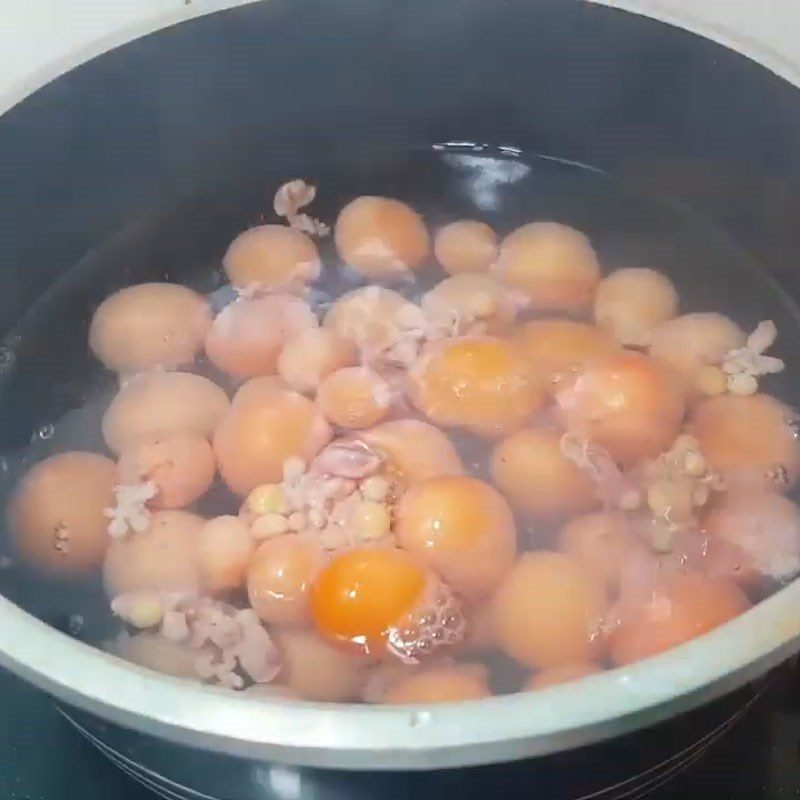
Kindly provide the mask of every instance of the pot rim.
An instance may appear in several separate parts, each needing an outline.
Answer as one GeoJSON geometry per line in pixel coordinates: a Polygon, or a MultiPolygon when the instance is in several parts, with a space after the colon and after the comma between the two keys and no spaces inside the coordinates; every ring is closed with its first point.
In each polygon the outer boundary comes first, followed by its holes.
{"type": "MultiPolygon", "coordinates": [[[[161,10],[135,22],[126,22],[112,32],[86,41],[68,53],[48,61],[40,68],[7,86],[0,94],[0,115],[4,113],[50,82],[92,59],[137,39],[197,18],[254,3],[261,0],[206,0],[201,4],[187,4],[175,9],[161,10]]],[[[618,11],[644,16],[662,23],[701,36],[746,56],[796,86],[800,86],[800,66],[790,61],[767,44],[722,23],[715,23],[684,8],[678,12],[658,0],[581,0],[587,3],[606,6],[618,11]]]]}
{"type": "Polygon", "coordinates": [[[188,745],[234,754],[313,766],[356,769],[421,768],[486,763],[568,749],[655,722],[743,684],[786,657],[800,636],[800,584],[798,580],[716,630],[660,655],[566,685],[474,701],[427,706],[390,707],[296,701],[247,696],[150,671],[60,633],[5,599],[0,597],[0,663],[67,703],[122,725],[188,745]]]}

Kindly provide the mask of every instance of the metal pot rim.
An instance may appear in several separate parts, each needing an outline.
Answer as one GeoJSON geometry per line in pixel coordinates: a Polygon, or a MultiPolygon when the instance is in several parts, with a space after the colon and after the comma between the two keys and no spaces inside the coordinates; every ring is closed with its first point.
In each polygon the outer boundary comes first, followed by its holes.
{"type": "Polygon", "coordinates": [[[493,762],[567,749],[649,724],[717,696],[759,675],[788,655],[800,634],[800,581],[789,585],[734,620],[708,634],[658,656],[563,686],[469,702],[427,706],[388,707],[314,703],[250,697],[152,672],[73,639],[53,629],[5,599],[0,598],[0,663],[62,700],[116,723],[187,745],[240,755],[314,766],[360,769],[393,768],[425,768],[493,762]]]}

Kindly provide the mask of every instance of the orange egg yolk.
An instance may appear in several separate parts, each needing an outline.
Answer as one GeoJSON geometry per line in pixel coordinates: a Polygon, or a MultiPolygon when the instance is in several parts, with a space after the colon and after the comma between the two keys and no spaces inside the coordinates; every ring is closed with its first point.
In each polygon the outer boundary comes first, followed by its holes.
{"type": "Polygon", "coordinates": [[[566,319],[539,319],[526,322],[517,329],[512,340],[527,360],[534,378],[550,391],[555,390],[561,381],[582,368],[593,359],[621,352],[620,346],[609,333],[591,325],[566,319]]]}
{"type": "Polygon", "coordinates": [[[336,558],[319,574],[312,590],[311,601],[312,615],[317,628],[327,638],[350,644],[365,653],[374,653],[383,651],[385,638],[391,629],[415,608],[421,600],[426,586],[426,571],[409,555],[401,550],[383,549],[362,549],[350,551],[336,558]]]}
{"type": "Polygon", "coordinates": [[[559,390],[557,397],[567,429],[584,436],[607,451],[619,464],[631,465],[643,458],[656,456],[667,448],[677,434],[685,410],[685,400],[680,386],[669,372],[655,361],[634,351],[595,360],[571,382],[559,390]]]}
{"type": "Polygon", "coordinates": [[[412,398],[416,406],[436,423],[443,425],[472,427],[479,432],[498,433],[521,424],[544,404],[544,393],[529,380],[527,367],[521,357],[509,343],[498,338],[486,336],[454,339],[433,348],[429,353],[423,356],[413,375],[412,398]]]}

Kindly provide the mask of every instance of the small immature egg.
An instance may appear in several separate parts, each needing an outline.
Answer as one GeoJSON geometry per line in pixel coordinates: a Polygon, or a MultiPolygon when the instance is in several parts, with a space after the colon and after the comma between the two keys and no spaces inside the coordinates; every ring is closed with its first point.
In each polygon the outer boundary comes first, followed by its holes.
{"type": "Polygon", "coordinates": [[[316,280],[321,270],[321,264],[316,245],[310,237],[294,228],[270,224],[251,228],[238,235],[229,246],[223,258],[223,266],[231,284],[242,289],[255,284],[267,288],[278,288],[296,281],[305,282],[316,280]]]}
{"type": "Polygon", "coordinates": [[[289,512],[287,494],[280,482],[258,486],[249,494],[239,516],[256,516],[272,514],[280,515],[289,512]]]}
{"type": "Polygon", "coordinates": [[[519,427],[545,404],[545,393],[530,379],[527,363],[511,344],[499,338],[485,337],[463,337],[437,342],[428,347],[412,370],[409,392],[413,404],[437,425],[466,427],[482,435],[498,435],[519,427]]]}
{"type": "Polygon", "coordinates": [[[210,487],[215,477],[216,465],[213,451],[207,439],[199,433],[191,432],[169,433],[161,438],[132,445],[121,452],[117,467],[118,483],[131,485],[144,481],[155,483],[159,491],[149,504],[158,508],[182,508],[199,499],[210,487]]]}
{"type": "Polygon", "coordinates": [[[237,589],[244,584],[246,571],[255,546],[247,526],[238,516],[221,516],[209,520],[202,526],[197,537],[197,554],[201,585],[210,592],[219,592],[237,589]]]}
{"type": "Polygon", "coordinates": [[[522,292],[529,298],[531,307],[537,310],[550,310],[579,311],[589,306],[596,286],[600,279],[600,265],[588,238],[580,232],[567,226],[552,222],[537,222],[522,226],[511,233],[502,241],[499,256],[493,270],[503,283],[522,292]]]}
{"type": "Polygon", "coordinates": [[[701,453],[712,470],[720,474],[728,485],[741,485],[752,488],[760,487],[781,492],[789,489],[796,481],[800,472],[800,443],[795,437],[792,429],[790,411],[779,401],[766,393],[746,396],[726,395],[705,399],[695,407],[690,420],[691,429],[699,444],[701,453]],[[779,479],[772,478],[779,472],[779,479]]]}
{"type": "Polygon", "coordinates": [[[311,592],[311,611],[317,629],[324,637],[353,651],[380,656],[390,651],[412,659],[426,654],[441,644],[455,644],[463,634],[463,617],[446,588],[419,560],[404,550],[388,548],[351,549],[332,559],[318,575],[311,592]]]}
{"type": "Polygon", "coordinates": [[[646,497],[647,505],[656,517],[662,520],[667,520],[676,525],[689,524],[693,521],[696,492],[692,480],[687,476],[666,480],[656,481],[647,488],[646,497]]]}
{"type": "Polygon", "coordinates": [[[274,633],[283,661],[278,680],[303,699],[314,701],[342,702],[359,700],[371,661],[360,655],[347,652],[323,640],[319,635],[309,631],[284,629],[274,633]]]}
{"type": "Polygon", "coordinates": [[[336,370],[354,365],[356,361],[356,354],[352,343],[326,328],[309,328],[287,338],[277,362],[278,373],[291,388],[302,393],[315,393],[323,379],[336,370]]]}
{"type": "Polygon", "coordinates": [[[388,413],[392,399],[391,389],[379,375],[368,368],[355,366],[341,368],[327,376],[320,384],[317,396],[318,407],[329,422],[344,428],[364,428],[372,426],[384,419],[388,413]]]}
{"type": "Polygon", "coordinates": [[[704,523],[704,530],[708,537],[706,567],[709,574],[732,579],[747,588],[756,586],[764,580],[785,581],[800,572],[800,509],[791,501],[777,494],[750,490],[726,493],[711,509],[704,523]]]}
{"type": "Polygon", "coordinates": [[[274,373],[284,342],[293,335],[317,327],[317,319],[308,304],[304,300],[291,295],[276,294],[259,297],[237,299],[226,307],[217,315],[205,340],[205,349],[210,360],[222,371],[235,377],[246,378],[274,373]]]}
{"type": "Polygon", "coordinates": [[[355,504],[349,515],[348,524],[350,531],[356,540],[364,542],[380,540],[389,535],[391,526],[391,512],[384,502],[368,500],[362,500],[355,504]]]}
{"type": "Polygon", "coordinates": [[[471,323],[478,322],[484,325],[486,332],[497,333],[507,329],[515,320],[518,308],[510,296],[509,290],[494,277],[487,274],[460,274],[444,279],[422,297],[421,304],[429,319],[449,325],[455,324],[462,330],[471,323]]]}
{"type": "Polygon", "coordinates": [[[651,343],[654,328],[661,323],[674,317],[678,308],[678,294],[673,284],[664,274],[652,269],[638,268],[625,268],[611,273],[598,284],[594,301],[594,317],[598,326],[613,333],[622,344],[632,346],[645,346],[651,343]]]}
{"type": "Polygon", "coordinates": [[[155,593],[138,593],[134,595],[128,595],[112,600],[112,611],[132,626],[139,629],[153,628],[163,621],[165,613],[165,608],[161,598],[155,593]]]}
{"type": "Polygon", "coordinates": [[[443,703],[482,699],[491,696],[488,681],[488,671],[484,665],[463,663],[432,666],[405,676],[390,684],[383,697],[383,703],[394,705],[443,703]]]}
{"type": "Polygon", "coordinates": [[[254,554],[247,568],[247,588],[250,604],[264,622],[283,625],[304,625],[310,622],[309,596],[314,579],[326,562],[326,557],[321,547],[313,538],[291,534],[277,536],[264,542],[254,554]]]}
{"type": "Polygon", "coordinates": [[[443,227],[437,231],[434,240],[434,252],[437,260],[448,273],[452,275],[467,273],[486,272],[495,261],[498,254],[497,236],[492,228],[486,223],[472,220],[459,220],[443,227]]]}
{"type": "Polygon", "coordinates": [[[11,535],[17,550],[25,560],[38,567],[54,573],[83,573],[100,566],[109,543],[108,522],[103,510],[114,505],[113,488],[116,480],[114,463],[109,459],[93,453],[77,451],[51,456],[30,469],[15,489],[10,502],[8,516],[11,535]]]}
{"type": "Polygon", "coordinates": [[[89,332],[89,345],[97,357],[109,368],[118,372],[135,373],[160,367],[170,369],[191,363],[200,349],[211,324],[212,315],[209,305],[201,295],[181,285],[166,283],[146,283],[122,289],[102,302],[94,313],[89,332]]]}
{"type": "Polygon", "coordinates": [[[210,380],[195,374],[176,372],[152,372],[139,375],[127,382],[111,402],[102,420],[102,432],[107,445],[114,453],[120,453],[125,448],[178,432],[194,432],[209,438],[229,408],[229,401],[224,391],[210,380]]]}
{"type": "Polygon", "coordinates": [[[554,430],[543,428],[525,428],[512,434],[497,444],[492,454],[491,467],[493,480],[514,507],[532,516],[548,519],[558,518],[570,513],[578,513],[589,510],[598,505],[599,501],[595,483],[588,474],[563,455],[560,444],[561,434],[554,430]]]}
{"type": "Polygon", "coordinates": [[[421,267],[429,251],[429,236],[422,218],[409,206],[397,200],[383,197],[361,196],[352,201],[342,209],[336,222],[334,233],[335,241],[340,258],[353,269],[373,279],[380,279],[400,276],[421,267]]]}
{"type": "Polygon", "coordinates": [[[575,558],[559,553],[540,551],[522,554],[492,599],[496,641],[508,655],[526,666],[536,669],[547,669],[595,660],[602,645],[599,629],[606,610],[606,597],[602,581],[575,558]]]}
{"type": "Polygon", "coordinates": [[[635,352],[626,352],[619,355],[596,359],[574,378],[559,389],[557,399],[567,429],[606,450],[617,463],[623,466],[631,466],[643,458],[654,457],[665,451],[676,437],[683,418],[685,402],[681,387],[670,372],[654,360],[635,352]]]}
{"type": "Polygon", "coordinates": [[[282,479],[283,466],[287,459],[296,457],[308,462],[318,453],[331,438],[330,427],[311,400],[293,392],[273,388],[262,392],[248,392],[249,399],[235,398],[231,408],[214,433],[213,444],[221,476],[234,493],[244,497],[260,484],[273,483],[282,479]]]}
{"type": "Polygon", "coordinates": [[[746,611],[750,605],[744,593],[731,581],[706,577],[699,574],[689,572],[666,574],[644,602],[625,616],[610,638],[610,653],[612,662],[620,666],[659,654],[708,632],[746,611]]]}
{"type": "Polygon", "coordinates": [[[527,362],[533,378],[549,391],[555,391],[563,381],[583,369],[594,359],[620,353],[620,345],[610,333],[588,324],[566,319],[539,319],[529,321],[517,328],[512,339],[527,362]]]}
{"type": "Polygon", "coordinates": [[[489,484],[469,476],[435,477],[413,484],[403,495],[397,508],[395,531],[399,545],[435,570],[453,590],[470,599],[485,597],[497,587],[513,564],[516,553],[516,529],[512,513],[503,497],[489,484]]]}
{"type": "Polygon", "coordinates": [[[126,633],[121,635],[114,641],[112,648],[115,654],[124,659],[151,670],[176,677],[197,680],[195,664],[198,653],[185,644],[173,642],[156,633],[144,632],[131,636],[126,633]]]}
{"type": "Polygon", "coordinates": [[[381,452],[406,483],[411,483],[429,478],[452,475],[462,475],[463,468],[459,454],[452,442],[440,429],[423,421],[412,419],[402,419],[389,421],[359,433],[359,437],[367,444],[381,452]]]}
{"type": "Polygon", "coordinates": [[[560,532],[558,538],[560,551],[579,561],[588,569],[598,575],[612,592],[616,592],[619,587],[621,569],[629,554],[642,546],[630,527],[625,514],[618,512],[598,512],[577,517],[570,521],[560,532]]]}
{"type": "Polygon", "coordinates": [[[173,510],[163,510],[154,512],[148,530],[111,541],[106,553],[103,569],[104,583],[107,595],[111,598],[127,593],[152,591],[195,592],[199,586],[199,574],[197,552],[197,544],[204,522],[202,518],[188,512],[173,510]]]}
{"type": "Polygon", "coordinates": [[[589,662],[570,664],[540,671],[531,676],[524,686],[526,690],[539,690],[576,681],[589,676],[602,672],[601,668],[589,662]]]}

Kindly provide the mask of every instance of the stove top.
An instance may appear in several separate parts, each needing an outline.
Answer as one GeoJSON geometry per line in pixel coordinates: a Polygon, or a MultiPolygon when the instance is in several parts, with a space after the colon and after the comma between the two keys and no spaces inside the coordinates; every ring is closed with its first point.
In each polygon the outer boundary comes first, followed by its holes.
{"type": "Polygon", "coordinates": [[[158,795],[141,784],[157,788],[162,796],[173,798],[218,798],[226,800],[373,800],[458,796],[460,800],[484,800],[492,792],[502,791],[504,800],[535,796],[556,800],[616,800],[646,797],[656,800],[680,800],[700,796],[721,800],[781,800],[800,796],[800,668],[796,662],[782,666],[765,680],[710,705],[643,732],[575,752],[506,765],[422,773],[346,773],[299,769],[200,754],[185,748],[168,747],[77,715],[68,721],[48,697],[7,674],[0,674],[0,706],[3,710],[0,731],[0,797],[10,800],[106,800],[150,800],[158,795]],[[80,728],[91,737],[101,730],[105,754],[79,733],[80,728]]]}

